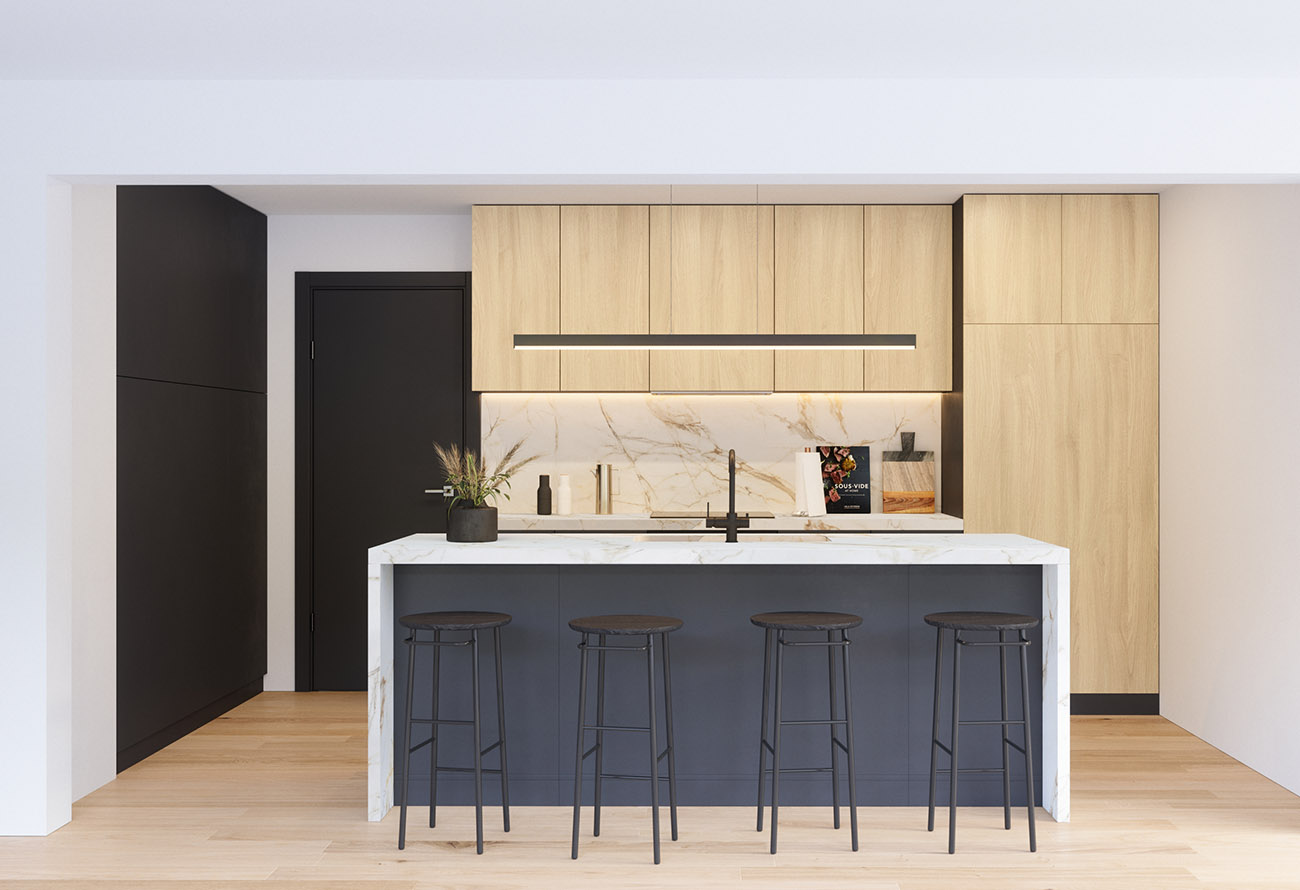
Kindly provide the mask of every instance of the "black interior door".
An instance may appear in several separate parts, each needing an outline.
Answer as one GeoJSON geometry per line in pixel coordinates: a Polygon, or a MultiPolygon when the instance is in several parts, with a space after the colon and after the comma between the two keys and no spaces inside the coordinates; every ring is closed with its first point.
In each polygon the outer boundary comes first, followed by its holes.
{"type": "Polygon", "coordinates": [[[446,502],[424,490],[441,487],[443,477],[432,448],[434,441],[465,443],[467,402],[464,336],[468,286],[386,286],[378,273],[372,286],[353,280],[350,285],[310,287],[311,356],[310,361],[311,566],[309,688],[323,690],[366,689],[367,547],[415,533],[446,531],[446,502]]]}

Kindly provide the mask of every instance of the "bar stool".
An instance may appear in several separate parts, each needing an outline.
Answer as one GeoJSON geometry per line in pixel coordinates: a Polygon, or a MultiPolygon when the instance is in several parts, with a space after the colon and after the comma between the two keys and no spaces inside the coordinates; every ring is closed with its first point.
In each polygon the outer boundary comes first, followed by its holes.
{"type": "Polygon", "coordinates": [[[840,782],[837,747],[847,755],[848,782],[852,851],[859,850],[849,657],[850,642],[845,631],[862,625],[862,617],[847,613],[825,612],[772,612],[751,615],[751,623],[765,629],[762,711],[759,757],[757,831],[763,830],[763,789],[768,752],[772,757],[770,853],[775,854],[777,847],[779,777],[782,772],[830,772],[832,776],[833,822],[835,830],[840,827],[840,782]],[[783,669],[783,652],[786,647],[826,647],[828,660],[830,720],[782,720],[783,669]],[[830,729],[831,767],[792,768],[780,766],[781,727],[793,725],[827,725],[830,729]],[[838,649],[841,653],[845,718],[837,718],[834,652],[838,649]],[[769,692],[772,685],[770,662],[775,649],[775,693],[772,744],[767,741],[769,722],[769,692]],[[786,640],[787,632],[825,632],[826,640],[786,640]],[[836,732],[838,726],[844,726],[845,741],[841,743],[836,732]]]}
{"type": "Polygon", "coordinates": [[[1008,745],[1024,754],[1028,807],[1029,846],[1031,853],[1036,851],[1034,778],[1027,649],[1030,644],[1025,632],[1039,624],[1040,619],[1034,616],[999,612],[942,612],[925,616],[924,621],[937,629],[929,799],[928,831],[934,831],[936,775],[936,747],[950,756],[950,795],[949,854],[955,853],[957,787],[958,773],[1002,773],[1003,780],[1005,829],[1011,829],[1009,755],[1008,745]],[[994,646],[999,648],[1001,683],[1001,720],[959,720],[961,649],[967,646],[994,646]],[[1002,736],[1002,768],[958,769],[958,729],[965,725],[1001,726],[1002,736]],[[945,629],[953,630],[953,680],[950,748],[939,740],[939,731],[943,638],[945,629]],[[1008,716],[1007,673],[1007,650],[1010,646],[1017,648],[1020,654],[1023,720],[1011,720],[1008,716]],[[998,641],[963,639],[962,633],[998,632],[998,641]],[[1009,738],[1009,726],[1018,725],[1023,729],[1023,747],[1009,738]],[[1016,632],[1016,639],[1007,639],[1010,632],[1016,632]]]}
{"type": "Polygon", "coordinates": [[[477,853],[483,854],[482,774],[500,774],[504,830],[510,831],[506,733],[502,678],[502,655],[500,629],[513,620],[511,615],[497,612],[444,611],[414,614],[401,617],[398,622],[411,632],[405,641],[408,647],[408,663],[403,741],[403,781],[398,848],[404,850],[410,778],[410,754],[429,744],[431,753],[429,826],[435,827],[438,772],[474,773],[477,853]],[[469,648],[471,658],[473,716],[471,720],[440,719],[439,713],[440,650],[445,647],[469,648]],[[486,748],[481,748],[480,689],[478,656],[480,631],[492,630],[495,661],[498,740],[486,748]],[[470,726],[473,732],[473,767],[440,766],[438,760],[438,727],[447,725],[470,726]],[[433,651],[432,674],[432,716],[426,719],[412,718],[416,652],[419,647],[431,647],[433,651]],[[410,741],[412,723],[428,724],[431,728],[431,737],[412,748],[410,741]],[[499,747],[500,770],[482,767],[482,757],[499,747]],[[444,640],[441,635],[448,633],[468,633],[468,637],[460,640],[444,640]],[[421,631],[433,633],[433,640],[419,640],[418,636],[421,631]]]}
{"type": "Polygon", "coordinates": [[[572,858],[578,859],[583,763],[588,756],[595,754],[593,837],[600,834],[602,779],[650,780],[654,864],[660,864],[659,783],[664,777],[669,782],[671,840],[678,840],[675,753],[673,735],[669,645],[669,634],[684,626],[680,619],[663,616],[620,614],[571,619],[568,626],[581,633],[578,726],[575,765],[572,858]],[[648,726],[606,725],[605,720],[605,661],[607,652],[637,652],[646,651],[649,715],[648,726]],[[603,759],[604,732],[648,732],[650,773],[643,775],[605,773],[603,759]],[[655,640],[658,636],[662,648],[666,747],[661,753],[658,748],[655,666],[655,640]],[[587,682],[590,651],[598,651],[596,723],[586,724],[587,682]],[[642,636],[647,638],[644,646],[613,646],[605,644],[608,636],[642,636]],[[587,730],[596,732],[596,743],[584,752],[587,730]],[[659,762],[667,757],[667,776],[659,776],[659,762]],[[597,636],[597,644],[591,644],[591,636],[597,636]]]}

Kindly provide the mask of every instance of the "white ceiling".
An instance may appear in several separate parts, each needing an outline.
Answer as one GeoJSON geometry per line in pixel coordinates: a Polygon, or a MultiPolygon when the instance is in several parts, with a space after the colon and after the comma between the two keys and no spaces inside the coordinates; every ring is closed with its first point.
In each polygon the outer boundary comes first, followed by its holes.
{"type": "Polygon", "coordinates": [[[950,203],[965,193],[1105,192],[1159,192],[1163,186],[1125,184],[1109,185],[1014,184],[1005,186],[973,185],[570,185],[235,185],[222,183],[218,189],[269,215],[327,214],[433,214],[466,213],[473,204],[576,204],[761,203],[784,204],[807,203],[950,203]]]}
{"type": "Polygon", "coordinates": [[[0,79],[279,79],[606,78],[1177,77],[1300,77],[1300,4],[1292,0],[751,0],[661,0],[633,3],[612,0],[117,0],[0,0],[0,79]]]}

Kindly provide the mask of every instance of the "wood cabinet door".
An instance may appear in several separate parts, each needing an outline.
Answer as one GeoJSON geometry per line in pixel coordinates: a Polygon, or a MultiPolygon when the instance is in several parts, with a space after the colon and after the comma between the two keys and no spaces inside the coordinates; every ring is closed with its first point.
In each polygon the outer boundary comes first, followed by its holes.
{"type": "Polygon", "coordinates": [[[1061,195],[967,195],[963,197],[963,310],[965,323],[1059,323],[1061,319],[1061,195]]]}
{"type": "Polygon", "coordinates": [[[965,531],[973,533],[1017,533],[1067,547],[1062,510],[1068,466],[1066,431],[1061,395],[1058,325],[969,325],[964,327],[963,454],[963,502],[965,531]]]}
{"type": "Polygon", "coordinates": [[[1062,203],[1062,320],[1067,323],[1123,323],[1152,324],[1158,322],[1159,250],[1158,217],[1158,195],[1063,195],[1062,203]]]}
{"type": "Polygon", "coordinates": [[[1082,693],[1152,693],[1158,691],[1158,494],[1157,327],[1153,325],[971,325],[964,327],[964,493],[965,531],[973,533],[1019,533],[1066,547],[1071,550],[1071,690],[1082,693]]]}
{"type": "MultiPolygon", "coordinates": [[[[673,206],[651,208],[651,332],[656,333],[773,333],[772,252],[773,212],[771,206],[737,205],[673,206]]],[[[773,350],[654,350],[650,359],[650,388],[657,392],[723,391],[770,392],[773,388],[773,350]]]]}
{"type": "Polygon", "coordinates": [[[474,206],[472,213],[472,388],[478,391],[556,391],[561,383],[559,351],[514,351],[513,334],[552,334],[560,332],[560,208],[556,206],[474,206]]]}
{"type": "MultiPolygon", "coordinates": [[[[858,334],[863,332],[863,207],[849,205],[784,205],[774,208],[775,285],[774,329],[776,334],[858,334]]],[[[776,350],[775,355],[775,390],[800,392],[861,391],[863,387],[863,350],[792,351],[776,350]]]]}
{"type": "MultiPolygon", "coordinates": [[[[649,332],[649,307],[650,232],[648,206],[561,206],[560,227],[560,332],[564,334],[645,334],[649,332]]],[[[649,384],[649,351],[567,351],[560,352],[560,388],[565,391],[647,391],[649,384]]]]}
{"type": "Polygon", "coordinates": [[[952,208],[947,205],[865,206],[864,211],[864,333],[916,334],[916,351],[864,351],[863,389],[870,391],[947,391],[952,389],[952,208]]]}
{"type": "Polygon", "coordinates": [[[1062,468],[1065,487],[1060,506],[1065,545],[1071,549],[1071,670],[1073,691],[1084,693],[1158,693],[1158,328],[1154,325],[1063,325],[1057,331],[1061,367],[1056,382],[1058,403],[1063,406],[1067,465],[1062,468]]]}

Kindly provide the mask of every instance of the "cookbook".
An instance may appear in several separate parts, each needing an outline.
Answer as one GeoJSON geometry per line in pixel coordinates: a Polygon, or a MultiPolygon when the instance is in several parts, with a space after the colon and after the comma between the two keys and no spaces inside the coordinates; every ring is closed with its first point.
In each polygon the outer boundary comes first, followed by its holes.
{"type": "Polygon", "coordinates": [[[844,446],[822,445],[817,448],[821,463],[821,472],[826,509],[828,513],[871,513],[871,507],[869,446],[844,446]]]}

